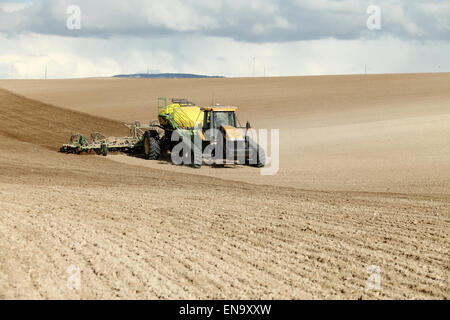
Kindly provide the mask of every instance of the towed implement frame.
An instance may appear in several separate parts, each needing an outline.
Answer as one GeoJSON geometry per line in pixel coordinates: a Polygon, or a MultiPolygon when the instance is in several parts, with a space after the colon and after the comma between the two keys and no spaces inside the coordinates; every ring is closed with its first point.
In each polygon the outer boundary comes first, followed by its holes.
{"type": "Polygon", "coordinates": [[[123,137],[107,137],[98,132],[91,133],[91,142],[86,137],[79,133],[72,134],[69,143],[64,145],[60,148],[60,152],[79,154],[84,152],[88,153],[93,152],[106,156],[110,150],[111,151],[131,152],[142,148],[143,144],[143,138],[145,131],[154,127],[150,126],[142,126],[137,120],[130,124],[125,124],[130,130],[129,136],[123,137]]]}

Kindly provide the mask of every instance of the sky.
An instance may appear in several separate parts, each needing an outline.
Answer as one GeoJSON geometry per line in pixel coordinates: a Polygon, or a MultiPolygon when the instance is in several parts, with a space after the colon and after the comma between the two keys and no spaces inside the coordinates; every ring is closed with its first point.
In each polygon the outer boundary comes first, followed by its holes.
{"type": "Polygon", "coordinates": [[[192,73],[233,77],[291,76],[343,74],[384,73],[450,72],[450,0],[380,0],[376,1],[346,0],[131,0],[124,1],[107,0],[0,0],[0,78],[42,79],[47,69],[47,78],[107,77],[117,74],[142,73],[192,73]]]}

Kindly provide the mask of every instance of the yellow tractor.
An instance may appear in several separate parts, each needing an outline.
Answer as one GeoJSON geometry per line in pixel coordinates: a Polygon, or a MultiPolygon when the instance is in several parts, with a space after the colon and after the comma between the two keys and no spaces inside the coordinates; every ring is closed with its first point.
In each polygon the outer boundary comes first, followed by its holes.
{"type": "Polygon", "coordinates": [[[159,158],[162,151],[170,151],[172,155],[172,161],[179,165],[184,164],[199,168],[203,162],[207,164],[224,164],[235,163],[263,167],[266,161],[265,152],[249,135],[250,125],[248,121],[245,127],[241,127],[236,115],[237,107],[222,106],[218,105],[207,107],[200,107],[185,99],[172,99],[170,105],[165,98],[159,98],[158,103],[158,123],[153,123],[143,136],[143,149],[146,159],[155,160],[159,158]]]}

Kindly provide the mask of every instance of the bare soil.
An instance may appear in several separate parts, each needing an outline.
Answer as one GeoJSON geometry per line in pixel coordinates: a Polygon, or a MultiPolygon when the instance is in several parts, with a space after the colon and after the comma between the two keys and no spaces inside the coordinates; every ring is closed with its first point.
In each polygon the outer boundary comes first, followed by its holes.
{"type": "Polygon", "coordinates": [[[322,77],[266,79],[146,80],[92,79],[46,81],[0,81],[0,86],[15,92],[0,90],[0,299],[45,299],[135,298],[142,299],[182,298],[373,299],[449,299],[450,161],[450,111],[449,74],[433,75],[384,75],[368,77],[369,86],[362,85],[359,77],[322,77]],[[87,133],[99,130],[109,135],[122,135],[128,133],[121,121],[152,119],[156,95],[183,96],[206,104],[211,91],[224,103],[239,104],[243,115],[257,127],[280,128],[282,168],[277,176],[259,176],[259,169],[240,166],[220,169],[205,167],[199,170],[171,165],[168,161],[149,161],[124,155],[103,157],[59,154],[57,150],[73,132],[87,133]],[[81,269],[81,290],[67,289],[68,267],[73,265],[81,269]],[[381,287],[377,291],[367,286],[371,264],[381,269],[381,287]],[[234,98],[224,101],[227,91],[234,98]],[[377,97],[374,87],[384,93],[377,97]]]}

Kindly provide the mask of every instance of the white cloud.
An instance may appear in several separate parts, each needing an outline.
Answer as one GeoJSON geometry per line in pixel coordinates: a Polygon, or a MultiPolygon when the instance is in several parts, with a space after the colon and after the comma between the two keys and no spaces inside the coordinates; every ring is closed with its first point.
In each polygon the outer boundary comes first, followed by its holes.
{"type": "MultiPolygon", "coordinates": [[[[330,37],[342,39],[358,39],[366,35],[367,6],[370,2],[363,0],[254,0],[247,1],[235,0],[219,0],[215,1],[197,0],[132,0],[122,1],[100,0],[34,0],[32,4],[11,12],[0,12],[0,21],[4,21],[0,27],[0,32],[12,34],[31,32],[77,37],[81,36],[101,37],[122,35],[141,36],[167,35],[192,33],[213,36],[229,37],[245,42],[280,42],[319,39],[330,37]],[[66,8],[74,3],[82,10],[83,29],[76,33],[65,28],[66,8]]],[[[375,35],[425,40],[436,39],[450,41],[448,30],[450,11],[450,1],[440,1],[436,0],[424,1],[393,0],[379,2],[382,11],[383,29],[375,35]]]]}
{"type": "Polygon", "coordinates": [[[296,0],[295,3],[299,8],[309,10],[317,11],[321,11],[328,10],[326,11],[345,12],[353,12],[355,13],[360,12],[366,9],[368,5],[367,1],[351,0],[343,0],[339,1],[327,0],[296,0]]]}
{"type": "Polygon", "coordinates": [[[50,77],[108,76],[120,73],[146,72],[147,68],[164,72],[183,72],[237,76],[252,76],[252,57],[256,57],[256,75],[263,75],[265,66],[267,75],[349,74],[363,72],[365,63],[371,72],[417,72],[436,71],[439,64],[441,71],[449,70],[450,44],[450,1],[401,0],[379,1],[382,11],[382,30],[369,31],[366,27],[368,1],[363,0],[216,0],[134,0],[122,1],[100,0],[33,0],[29,3],[0,4],[0,77],[41,78],[47,64],[50,77]],[[66,29],[67,7],[73,4],[81,6],[82,30],[66,29]]]}
{"type": "Polygon", "coordinates": [[[143,42],[140,37],[116,37],[107,39],[77,38],[32,34],[10,38],[0,35],[0,43],[4,46],[0,54],[0,77],[29,78],[43,78],[46,65],[49,78],[109,76],[116,74],[146,72],[147,68],[164,72],[179,72],[242,77],[253,75],[253,57],[255,57],[256,76],[263,76],[265,68],[267,76],[342,74],[363,73],[365,63],[370,73],[450,71],[450,44],[446,42],[436,42],[429,44],[406,41],[401,42],[391,37],[364,41],[331,39],[262,44],[239,42],[229,38],[195,36],[187,38],[153,38],[143,42]]]}
{"type": "Polygon", "coordinates": [[[11,13],[19,11],[24,9],[28,7],[32,4],[31,1],[29,2],[0,2],[0,10],[1,10],[7,13],[11,13]]]}

